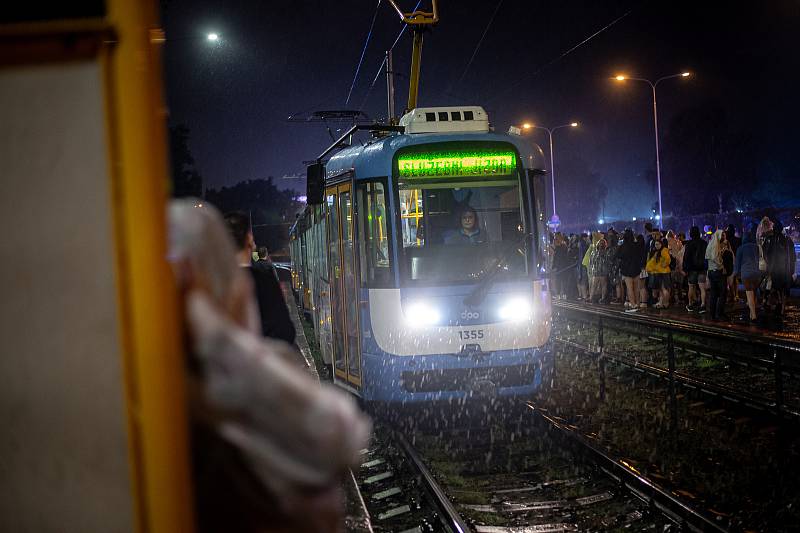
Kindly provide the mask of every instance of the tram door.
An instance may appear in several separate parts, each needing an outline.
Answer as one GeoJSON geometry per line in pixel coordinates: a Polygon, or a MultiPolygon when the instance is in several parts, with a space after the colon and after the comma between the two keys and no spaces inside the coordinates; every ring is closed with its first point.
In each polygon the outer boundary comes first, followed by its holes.
{"type": "Polygon", "coordinates": [[[328,220],[331,291],[331,311],[333,323],[333,358],[335,375],[357,387],[361,387],[361,363],[358,309],[357,279],[358,271],[355,264],[354,241],[354,225],[355,221],[351,185],[344,184],[326,189],[326,202],[328,210],[328,220]]]}

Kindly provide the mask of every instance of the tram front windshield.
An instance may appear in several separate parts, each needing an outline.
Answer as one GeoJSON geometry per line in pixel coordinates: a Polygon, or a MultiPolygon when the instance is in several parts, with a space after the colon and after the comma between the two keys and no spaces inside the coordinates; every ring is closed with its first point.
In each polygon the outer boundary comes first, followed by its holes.
{"type": "Polygon", "coordinates": [[[473,282],[489,272],[507,279],[517,279],[527,276],[527,266],[519,180],[515,172],[507,176],[478,180],[447,181],[437,180],[400,180],[399,194],[401,217],[403,275],[406,283],[421,283],[428,284],[473,282]]]}

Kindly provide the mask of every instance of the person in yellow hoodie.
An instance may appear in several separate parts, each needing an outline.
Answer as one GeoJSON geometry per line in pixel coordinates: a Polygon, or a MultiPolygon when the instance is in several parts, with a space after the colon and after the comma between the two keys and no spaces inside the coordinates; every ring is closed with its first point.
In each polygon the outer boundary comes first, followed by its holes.
{"type": "Polygon", "coordinates": [[[665,309],[669,307],[670,297],[671,281],[670,256],[666,239],[656,239],[652,248],[648,255],[646,266],[646,271],[648,275],[648,280],[651,290],[660,292],[659,302],[653,307],[660,309],[665,309]]]}

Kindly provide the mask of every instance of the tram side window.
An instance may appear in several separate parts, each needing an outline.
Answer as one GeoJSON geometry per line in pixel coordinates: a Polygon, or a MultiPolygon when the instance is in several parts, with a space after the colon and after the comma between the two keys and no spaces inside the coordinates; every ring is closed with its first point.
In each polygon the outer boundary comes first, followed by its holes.
{"type": "Polygon", "coordinates": [[[545,251],[549,245],[547,234],[545,215],[545,186],[543,173],[528,170],[528,178],[529,184],[532,184],[532,192],[534,208],[535,224],[535,234],[537,237],[536,270],[543,273],[547,267],[547,260],[545,256],[545,251]]]}
{"type": "Polygon", "coordinates": [[[358,236],[362,286],[377,287],[386,287],[391,285],[392,279],[391,262],[387,229],[387,213],[385,187],[383,183],[377,182],[360,183],[357,187],[359,214],[358,236]]]}

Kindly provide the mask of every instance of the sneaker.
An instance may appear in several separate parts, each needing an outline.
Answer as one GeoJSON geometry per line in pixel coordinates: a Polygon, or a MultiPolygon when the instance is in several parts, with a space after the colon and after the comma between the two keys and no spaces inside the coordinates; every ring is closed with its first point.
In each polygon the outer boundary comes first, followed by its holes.
{"type": "Polygon", "coordinates": [[[630,307],[623,312],[628,313],[634,313],[638,312],[639,309],[636,307],[630,307]]]}
{"type": "Polygon", "coordinates": [[[639,306],[640,309],[646,309],[648,307],[647,303],[640,303],[639,306]]]}
{"type": "Polygon", "coordinates": [[[626,310],[631,308],[631,303],[627,301],[624,303],[624,307],[626,310]]]}
{"type": "Polygon", "coordinates": [[[686,310],[689,312],[693,312],[697,311],[697,309],[694,305],[690,304],[686,306],[686,310]]]}
{"type": "Polygon", "coordinates": [[[658,303],[656,303],[653,307],[656,309],[663,309],[664,307],[660,302],[658,303]]]}
{"type": "Polygon", "coordinates": [[[698,314],[705,314],[707,312],[705,308],[703,307],[698,310],[698,314]]]}

